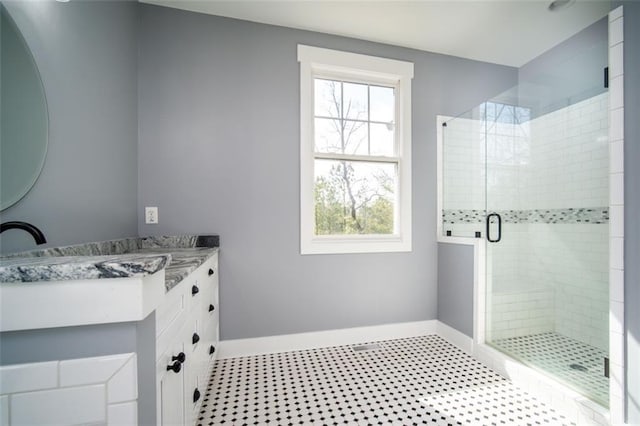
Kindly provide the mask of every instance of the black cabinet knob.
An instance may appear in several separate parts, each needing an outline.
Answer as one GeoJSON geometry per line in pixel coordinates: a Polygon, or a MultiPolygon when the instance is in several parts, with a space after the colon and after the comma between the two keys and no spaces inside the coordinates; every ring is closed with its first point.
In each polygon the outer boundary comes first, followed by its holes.
{"type": "Polygon", "coordinates": [[[214,270],[210,268],[208,272],[209,277],[210,276],[214,275],[215,271],[214,270]]]}
{"type": "Polygon", "coordinates": [[[186,357],[184,353],[185,352],[181,352],[176,356],[172,356],[172,361],[177,361],[180,363],[184,363],[186,357]]]}
{"type": "Polygon", "coordinates": [[[209,354],[211,355],[215,353],[215,348],[212,344],[209,349],[209,354]]]}
{"type": "Polygon", "coordinates": [[[193,397],[193,401],[194,403],[198,401],[199,400],[201,395],[199,390],[197,388],[194,390],[193,397]]]}
{"type": "Polygon", "coordinates": [[[178,373],[181,371],[181,367],[182,365],[178,360],[171,365],[169,365],[166,367],[167,371],[173,371],[174,373],[178,373]]]}
{"type": "Polygon", "coordinates": [[[209,312],[213,312],[215,309],[214,305],[212,304],[210,304],[208,310],[209,312]]]}
{"type": "Polygon", "coordinates": [[[191,290],[192,296],[198,294],[199,292],[199,288],[195,285],[193,285],[191,290]]]}
{"type": "Polygon", "coordinates": [[[192,344],[195,344],[200,341],[200,338],[198,334],[196,333],[194,333],[192,337],[192,344]]]}

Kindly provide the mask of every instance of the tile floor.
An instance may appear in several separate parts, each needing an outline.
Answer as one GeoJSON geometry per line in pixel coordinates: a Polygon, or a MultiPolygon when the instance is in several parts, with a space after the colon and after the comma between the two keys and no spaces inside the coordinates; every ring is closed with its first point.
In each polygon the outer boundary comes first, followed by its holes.
{"type": "Polygon", "coordinates": [[[607,353],[597,348],[554,332],[496,340],[492,345],[496,348],[519,359],[526,364],[551,373],[561,381],[581,392],[590,396],[603,404],[608,405],[609,381],[604,375],[604,359],[607,353]]]}
{"type": "Polygon", "coordinates": [[[427,336],[377,342],[380,348],[356,352],[352,346],[346,346],[219,360],[215,363],[198,420],[197,425],[295,425],[304,424],[327,425],[374,425],[383,424],[406,425],[481,425],[570,424],[565,417],[521,390],[513,384],[438,336],[427,336]]]}

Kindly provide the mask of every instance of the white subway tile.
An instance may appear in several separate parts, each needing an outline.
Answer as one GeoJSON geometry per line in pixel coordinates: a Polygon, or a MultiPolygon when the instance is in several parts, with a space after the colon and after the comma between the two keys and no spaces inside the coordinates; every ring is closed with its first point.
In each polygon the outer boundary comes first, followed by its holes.
{"type": "Polygon", "coordinates": [[[617,237],[611,237],[610,240],[610,254],[609,263],[611,268],[616,269],[624,269],[624,239],[617,237]]]}
{"type": "Polygon", "coordinates": [[[10,407],[10,420],[12,425],[76,425],[89,423],[106,422],[105,388],[103,384],[79,387],[58,389],[17,394],[11,396],[10,407]]]}
{"type": "Polygon", "coordinates": [[[137,425],[137,402],[133,401],[129,402],[116,404],[109,404],[107,412],[108,426],[130,426],[137,425]]]}
{"type": "Polygon", "coordinates": [[[113,403],[129,401],[137,399],[137,370],[136,357],[132,356],[126,363],[108,382],[108,399],[109,403],[113,403]]]}
{"type": "Polygon", "coordinates": [[[609,369],[610,377],[610,394],[613,396],[624,396],[624,368],[621,366],[610,362],[610,371],[609,369]]]}
{"type": "Polygon", "coordinates": [[[27,364],[9,365],[0,367],[0,394],[5,394],[35,390],[54,388],[58,385],[58,361],[51,362],[31,363],[27,364]]]}
{"type": "Polygon", "coordinates": [[[617,77],[610,79],[609,93],[610,105],[610,109],[618,109],[624,107],[624,93],[623,86],[624,76],[617,76],[617,77]]]}
{"type": "Polygon", "coordinates": [[[609,167],[611,173],[619,173],[624,171],[624,144],[623,140],[618,140],[610,142],[610,154],[609,167]]]}
{"type": "Polygon", "coordinates": [[[609,49],[609,73],[610,77],[616,77],[621,75],[624,73],[624,69],[623,50],[624,43],[619,43],[609,49]]]}
{"type": "Polygon", "coordinates": [[[609,46],[613,46],[623,41],[624,37],[623,27],[623,23],[624,19],[622,17],[609,23],[609,46]]]}
{"type": "Polygon", "coordinates": [[[612,205],[610,208],[610,221],[609,219],[610,227],[610,236],[615,237],[624,237],[624,207],[621,205],[612,205]]]}
{"type": "Polygon", "coordinates": [[[615,9],[609,12],[609,22],[615,21],[615,20],[623,17],[623,6],[620,6],[615,9]]]}
{"type": "Polygon", "coordinates": [[[620,269],[610,269],[609,274],[610,301],[624,302],[624,271],[620,269]]]}
{"type": "Polygon", "coordinates": [[[614,336],[620,336],[620,334],[612,332],[610,333],[611,339],[609,347],[610,347],[610,362],[621,364],[624,362],[624,339],[614,338],[614,336]]]}
{"type": "Polygon", "coordinates": [[[612,396],[610,399],[610,425],[620,425],[624,423],[624,397],[616,397],[612,396]]]}
{"type": "Polygon", "coordinates": [[[64,361],[60,361],[60,386],[73,386],[98,383],[105,383],[122,367],[133,355],[133,353],[79,359],[64,361]]]}
{"type": "Polygon", "coordinates": [[[624,204],[624,175],[621,173],[612,173],[609,177],[609,183],[610,187],[609,191],[610,205],[620,205],[624,204]]]}
{"type": "Polygon", "coordinates": [[[624,108],[619,108],[611,111],[610,114],[610,121],[609,136],[611,141],[620,140],[624,139],[624,108]]]}
{"type": "Polygon", "coordinates": [[[624,334],[624,302],[616,302],[612,301],[610,304],[609,327],[609,330],[615,333],[624,334]]]}

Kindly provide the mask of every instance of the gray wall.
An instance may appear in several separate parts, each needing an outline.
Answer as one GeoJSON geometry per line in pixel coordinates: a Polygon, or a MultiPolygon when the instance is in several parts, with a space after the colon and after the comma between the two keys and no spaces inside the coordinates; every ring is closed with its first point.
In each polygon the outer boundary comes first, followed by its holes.
{"type": "MultiPolygon", "coordinates": [[[[19,202],[0,214],[0,221],[20,220],[32,223],[44,232],[51,246],[137,235],[137,51],[137,8],[134,2],[108,2],[3,1],[5,6],[19,27],[32,51],[43,81],[49,109],[49,148],[43,171],[32,190],[19,202]]],[[[35,248],[33,239],[24,231],[12,230],[1,234],[0,251],[6,253],[35,248]]]]}
{"type": "Polygon", "coordinates": [[[141,5],[139,86],[139,207],[159,206],[159,225],[145,225],[139,215],[139,235],[218,232],[221,236],[221,338],[230,339],[433,319],[437,313],[437,294],[435,222],[436,218],[436,114],[457,114],[516,84],[517,72],[511,68],[368,42],[145,5],[141,5]],[[299,43],[411,61],[415,63],[413,91],[413,247],[412,253],[300,256],[299,249],[299,71],[295,50],[299,43]]]}
{"type": "Polygon", "coordinates": [[[625,133],[624,151],[625,157],[625,264],[625,315],[627,351],[626,356],[628,394],[627,399],[628,420],[629,424],[640,424],[640,361],[640,301],[640,223],[639,219],[640,205],[640,170],[638,166],[640,159],[640,11],[640,2],[624,1],[624,37],[625,133]]]}
{"type": "Polygon", "coordinates": [[[0,365],[8,365],[24,363],[30,363],[81,358],[132,352],[136,352],[136,322],[131,322],[93,325],[17,331],[4,332],[0,333],[0,365]]]}
{"type": "Polygon", "coordinates": [[[604,69],[608,64],[608,18],[605,17],[522,66],[518,71],[518,95],[520,105],[532,107],[532,117],[539,116],[581,101],[606,91],[604,87],[604,69]]]}
{"type": "Polygon", "coordinates": [[[438,243],[438,296],[437,301],[438,312],[437,319],[473,338],[473,296],[474,274],[474,247],[470,245],[465,245],[442,243],[438,243]]]}

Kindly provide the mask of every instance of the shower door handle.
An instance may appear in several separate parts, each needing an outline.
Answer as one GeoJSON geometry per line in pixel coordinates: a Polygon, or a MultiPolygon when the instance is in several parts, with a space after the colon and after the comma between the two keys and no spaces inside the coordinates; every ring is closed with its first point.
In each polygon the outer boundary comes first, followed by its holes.
{"type": "Polygon", "coordinates": [[[486,216],[486,230],[487,240],[490,242],[495,243],[500,241],[501,239],[501,231],[502,223],[501,216],[497,213],[490,213],[490,214],[486,216]],[[492,239],[491,236],[490,227],[491,219],[492,217],[496,217],[498,221],[498,234],[496,239],[492,239]]]}

